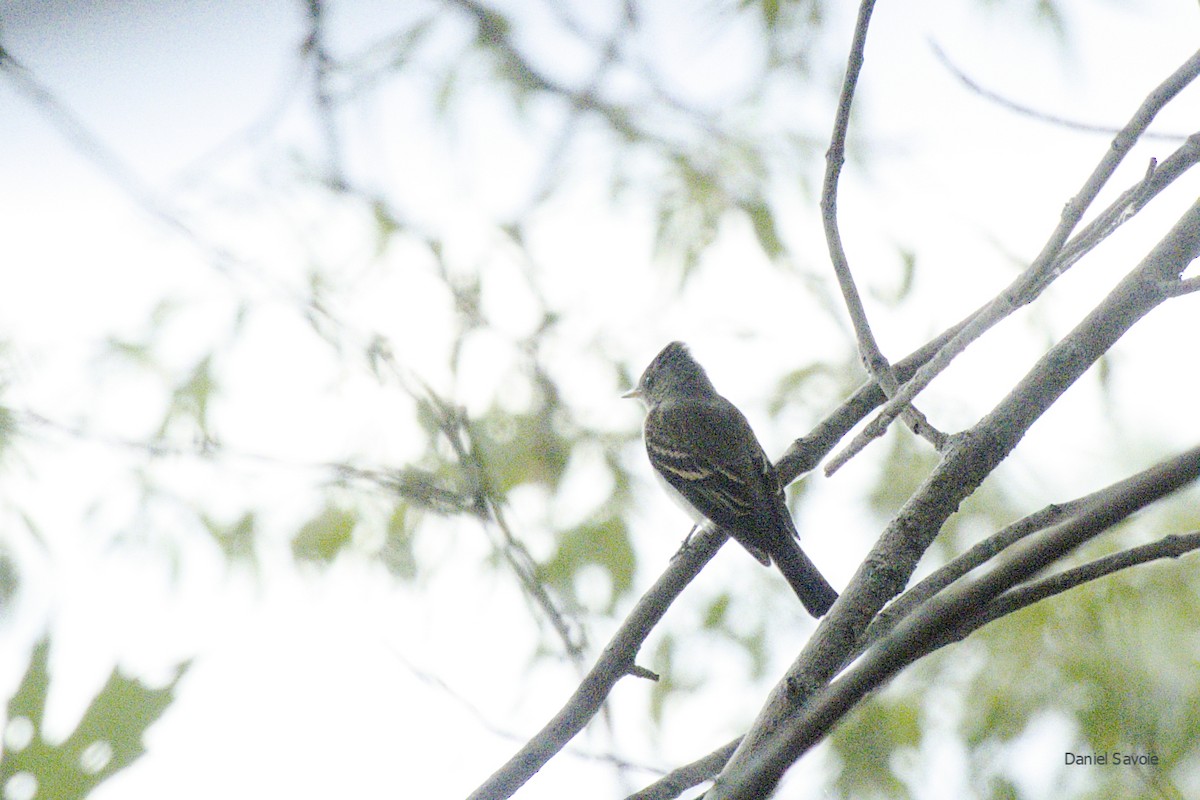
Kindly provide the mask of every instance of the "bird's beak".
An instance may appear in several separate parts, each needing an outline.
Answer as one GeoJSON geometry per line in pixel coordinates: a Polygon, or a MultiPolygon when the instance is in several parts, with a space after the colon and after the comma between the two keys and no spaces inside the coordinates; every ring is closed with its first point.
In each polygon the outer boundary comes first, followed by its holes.
{"type": "Polygon", "coordinates": [[[629,399],[641,399],[643,396],[643,392],[640,387],[636,387],[621,395],[622,398],[629,399]]]}

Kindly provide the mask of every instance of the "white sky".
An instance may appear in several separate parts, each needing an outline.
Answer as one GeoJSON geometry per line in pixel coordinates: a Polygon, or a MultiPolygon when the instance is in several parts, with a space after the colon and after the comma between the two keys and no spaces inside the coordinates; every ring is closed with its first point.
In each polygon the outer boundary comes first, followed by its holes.
{"type": "MultiPolygon", "coordinates": [[[[233,573],[195,541],[175,541],[183,584],[174,585],[159,554],[187,513],[158,503],[144,519],[130,474],[147,463],[139,453],[40,432],[20,440],[0,513],[13,530],[13,500],[33,510],[47,546],[4,534],[25,570],[19,606],[0,630],[0,686],[15,686],[30,644],[47,624],[54,633],[52,719],[65,732],[116,661],[157,677],[173,660],[200,653],[176,703],[148,735],[149,755],[95,792],[97,800],[162,797],[460,797],[473,788],[551,715],[575,684],[573,670],[550,662],[529,666],[528,610],[507,579],[475,567],[488,551],[469,521],[447,525],[444,539],[420,539],[430,576],[398,587],[377,568],[348,559],[323,574],[292,569],[283,536],[319,508],[318,473],[295,466],[356,454],[379,463],[402,464],[414,442],[394,413],[399,395],[322,348],[292,313],[284,287],[303,288],[303,277],[289,272],[302,240],[373,288],[339,309],[363,331],[382,330],[399,343],[404,362],[436,384],[446,380],[443,352],[421,345],[442,323],[423,312],[423,287],[358,268],[370,251],[354,209],[331,209],[322,196],[268,199],[290,169],[282,157],[209,156],[263,116],[288,85],[302,26],[296,3],[225,4],[217,15],[206,4],[96,3],[89,13],[62,13],[70,2],[10,2],[0,13],[2,42],[155,192],[169,197],[261,270],[260,276],[222,278],[196,249],[144,215],[111,180],[0,79],[0,233],[5,243],[0,317],[13,366],[5,403],[114,436],[142,439],[161,414],[161,399],[138,392],[135,374],[101,358],[106,337],[142,337],[151,309],[165,296],[188,302],[166,331],[162,352],[170,365],[183,365],[224,338],[239,300],[261,302],[226,374],[237,395],[222,408],[222,435],[244,452],[267,454],[281,462],[165,460],[155,472],[169,488],[190,487],[218,517],[250,504],[273,509],[261,578],[233,573]]],[[[900,356],[995,291],[1013,272],[997,251],[1033,255],[1108,142],[1013,117],[965,91],[934,61],[929,40],[988,87],[1036,108],[1093,123],[1121,124],[1146,93],[1193,51],[1199,22],[1194,2],[1069,2],[1067,49],[1008,15],[948,1],[879,4],[862,89],[875,155],[868,175],[851,162],[841,199],[843,230],[866,292],[886,292],[897,279],[896,243],[918,249],[922,271],[914,300],[893,311],[872,307],[890,355],[900,356]]],[[[599,206],[605,189],[582,183],[549,209],[538,255],[566,266],[548,282],[552,298],[579,312],[563,329],[561,361],[570,362],[607,325],[604,342],[640,365],[668,338],[685,338],[755,421],[766,417],[753,391],[767,388],[743,333],[748,315],[781,319],[759,334],[779,346],[804,336],[814,357],[836,351],[841,330],[796,330],[794,291],[762,292],[767,267],[743,256],[749,234],[734,230],[712,253],[745,265],[704,278],[679,306],[657,313],[674,284],[645,270],[649,219],[599,206]]],[[[360,131],[409,115],[410,134],[390,151],[357,153],[387,176],[446,184],[426,208],[405,209],[426,226],[453,231],[460,257],[488,263],[492,282],[514,276],[482,231],[490,212],[519,204],[532,155],[527,141],[486,134],[498,110],[482,98],[464,138],[477,155],[465,165],[427,147],[430,119],[400,95],[350,125],[360,131]],[[479,191],[466,199],[455,188],[473,180],[479,191]]],[[[1200,420],[1143,414],[1135,441],[1094,441],[1105,407],[1083,392],[1070,395],[1033,432],[1005,473],[1036,504],[1070,496],[1117,477],[1112,454],[1194,444],[1200,420]]],[[[627,758],[668,767],[701,755],[733,735],[758,706],[765,686],[744,684],[744,664],[714,665],[717,700],[671,707],[673,736],[656,743],[641,719],[647,688],[627,680],[616,691],[616,738],[627,758]]],[[[691,21],[678,2],[663,13],[663,58],[704,103],[733,88],[747,40],[732,29],[691,21]]],[[[1036,353],[1040,340],[992,336],[925,399],[953,427],[992,404],[1036,353]]],[[[1197,193],[1193,179],[1105,246],[1106,255],[1056,293],[1043,326],[1063,333],[1102,289],[1101,278],[1122,273],[1197,193]]],[[[1175,302],[1120,345],[1121,401],[1140,402],[1139,387],[1153,386],[1156,396],[1196,396],[1196,377],[1160,345],[1195,320],[1186,300],[1175,302]]],[[[649,781],[644,773],[615,788],[608,767],[569,756],[554,760],[521,797],[610,797],[649,781]]],[[[805,542],[836,586],[848,579],[874,531],[842,514],[846,539],[805,542]]],[[[367,39],[421,5],[348,3],[333,20],[347,42],[367,39]]],[[[632,425],[638,411],[615,398],[617,387],[588,383],[579,400],[603,424],[632,425]]],[[[817,528],[871,478],[868,460],[804,511],[817,528]]],[[[748,561],[722,553],[695,588],[756,574],[748,561]]],[[[685,527],[669,504],[649,495],[638,524],[659,531],[685,527]]],[[[1140,144],[1107,198],[1176,145],[1140,144]]],[[[482,392],[502,379],[504,365],[483,345],[469,357],[482,392]]],[[[491,312],[515,333],[528,323],[527,300],[517,291],[491,312]]],[[[1198,117],[1195,88],[1158,127],[1187,134],[1198,117]]],[[[782,633],[769,675],[778,675],[808,627],[782,633]]],[[[783,231],[790,240],[818,242],[815,212],[783,231]]],[[[283,114],[282,130],[299,142],[310,135],[294,107],[283,114]]],[[[963,776],[928,791],[928,798],[964,796],[963,776]]],[[[794,770],[793,786],[827,766],[819,754],[794,770]]],[[[544,514],[532,497],[514,500],[514,518],[544,514]]],[[[777,451],[790,433],[764,424],[759,435],[777,451]]],[[[665,561],[676,540],[647,542],[648,558],[665,561]]],[[[671,614],[681,627],[698,611],[685,598],[671,614]]],[[[576,742],[581,751],[605,750],[607,738],[587,735],[576,742]]],[[[1025,778],[1035,796],[1050,791],[1036,771],[1025,778]]],[[[1066,733],[1043,725],[1051,751],[1066,733]]],[[[598,648],[609,631],[598,624],[589,639],[598,648]]],[[[825,130],[825,109],[803,109],[825,130]]],[[[835,22],[848,42],[851,19],[835,22]]]]}

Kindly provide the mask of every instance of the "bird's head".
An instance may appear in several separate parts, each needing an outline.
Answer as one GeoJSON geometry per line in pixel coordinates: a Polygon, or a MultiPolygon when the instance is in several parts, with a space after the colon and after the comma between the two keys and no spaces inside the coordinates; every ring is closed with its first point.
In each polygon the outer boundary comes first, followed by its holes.
{"type": "Polygon", "coordinates": [[[675,341],[666,345],[645,369],[634,389],[626,393],[622,397],[639,399],[650,409],[667,398],[706,396],[715,394],[715,390],[702,367],[693,359],[685,344],[675,341]]]}

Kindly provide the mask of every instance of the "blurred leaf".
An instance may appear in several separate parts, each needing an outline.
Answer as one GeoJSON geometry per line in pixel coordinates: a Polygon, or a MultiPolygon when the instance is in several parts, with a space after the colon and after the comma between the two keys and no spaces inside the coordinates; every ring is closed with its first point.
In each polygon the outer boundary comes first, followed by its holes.
{"type": "Polygon", "coordinates": [[[413,524],[406,504],[398,503],[394,508],[387,522],[385,540],[381,553],[381,560],[392,575],[410,581],[416,576],[417,568],[415,555],[413,551],[413,524]]]}
{"type": "Polygon", "coordinates": [[[778,24],[780,15],[780,4],[783,0],[742,0],[742,6],[747,7],[751,5],[757,5],[761,12],[765,25],[769,28],[774,28],[778,24]]]}
{"type": "Polygon", "coordinates": [[[675,671],[673,667],[674,663],[675,642],[674,637],[667,635],[661,639],[655,649],[651,658],[652,668],[659,676],[659,680],[655,681],[651,687],[649,712],[651,721],[656,725],[661,725],[667,699],[673,695],[679,687],[674,682],[675,671]]]}
{"type": "Polygon", "coordinates": [[[16,419],[11,409],[6,406],[0,405],[0,461],[8,455],[13,444],[16,438],[18,427],[16,419]]]}
{"type": "Polygon", "coordinates": [[[358,521],[358,516],[352,512],[330,506],[326,508],[310,521],[304,524],[293,538],[292,543],[293,558],[301,562],[318,562],[327,564],[331,562],[351,543],[353,531],[358,521]]]}
{"type": "Polygon", "coordinates": [[[19,564],[6,547],[0,546],[0,621],[1,623],[11,610],[13,600],[17,594],[21,580],[19,564]]]}
{"type": "Polygon", "coordinates": [[[472,438],[478,450],[491,489],[502,497],[517,486],[529,483],[542,485],[552,490],[557,487],[565,472],[573,445],[554,424],[552,406],[543,406],[530,413],[509,413],[497,408],[489,411],[472,428],[472,438]]]}
{"type": "Polygon", "coordinates": [[[917,271],[917,254],[910,248],[900,247],[897,252],[901,267],[899,283],[893,288],[873,287],[871,295],[890,305],[896,305],[908,298],[914,285],[917,271]]]}
{"type": "Polygon", "coordinates": [[[681,259],[682,277],[686,280],[698,265],[700,257],[716,239],[718,225],[729,204],[717,176],[696,166],[685,153],[673,153],[664,166],[668,171],[663,182],[668,188],[663,192],[657,214],[655,241],[656,256],[667,256],[681,259]]]}
{"type": "Polygon", "coordinates": [[[164,438],[171,423],[176,420],[182,418],[193,424],[198,432],[198,438],[207,444],[211,439],[209,417],[209,403],[217,388],[212,369],[212,355],[201,358],[194,366],[184,381],[173,389],[167,412],[157,433],[157,438],[164,438]]]}
{"type": "Polygon", "coordinates": [[[918,707],[912,698],[885,693],[875,695],[863,703],[844,719],[831,736],[831,742],[840,757],[842,764],[834,783],[841,796],[860,798],[903,798],[911,796],[909,789],[893,772],[892,761],[898,751],[905,748],[917,748],[921,737],[921,723],[918,707]]]}
{"type": "Polygon", "coordinates": [[[625,519],[613,515],[598,522],[589,522],[558,534],[556,551],[542,567],[541,574],[552,585],[568,596],[574,596],[574,579],[581,569],[590,565],[601,566],[611,578],[611,589],[608,608],[612,608],[617,598],[632,588],[636,558],[625,519]]]}
{"type": "Polygon", "coordinates": [[[784,409],[796,406],[819,413],[835,402],[835,397],[841,397],[847,394],[848,381],[842,380],[833,367],[825,363],[814,363],[787,373],[778,380],[774,391],[768,402],[768,412],[773,416],[780,414],[784,409]]]}
{"type": "Polygon", "coordinates": [[[824,0],[741,0],[740,6],[744,9],[754,6],[758,8],[768,33],[777,33],[785,35],[805,23],[805,27],[815,27],[822,21],[824,0]]]}
{"type": "Polygon", "coordinates": [[[1016,785],[1011,781],[1002,776],[992,776],[988,784],[988,792],[987,797],[991,800],[1018,800],[1023,796],[1018,790],[1016,785]]]}
{"type": "Polygon", "coordinates": [[[115,337],[109,337],[106,342],[107,349],[114,355],[143,367],[150,367],[155,365],[151,344],[144,342],[137,342],[115,337]]]}
{"type": "Polygon", "coordinates": [[[416,420],[429,437],[435,437],[443,432],[445,423],[444,415],[439,406],[430,399],[425,397],[416,397],[416,420]]]}
{"type": "Polygon", "coordinates": [[[725,628],[726,617],[730,607],[732,598],[728,593],[722,592],[711,602],[706,610],[703,622],[703,627],[707,629],[721,628],[725,628]]]}
{"type": "Polygon", "coordinates": [[[143,738],[146,730],[158,719],[174,699],[176,685],[187,669],[189,661],[180,665],[170,683],[161,689],[151,689],[114,671],[87,708],[75,730],[60,744],[49,743],[42,736],[50,679],[48,671],[49,639],[42,639],[33,649],[24,677],[8,705],[3,755],[0,759],[0,784],[8,798],[27,779],[36,790],[35,797],[74,800],[87,796],[95,787],[132,763],[144,754],[143,738]]]}
{"type": "Polygon", "coordinates": [[[392,214],[382,200],[376,199],[370,204],[375,225],[376,245],[375,253],[377,257],[384,253],[395,235],[403,229],[402,224],[392,214]]]}
{"type": "Polygon", "coordinates": [[[760,199],[755,199],[741,202],[741,207],[749,217],[759,244],[767,256],[772,259],[776,259],[783,255],[785,248],[779,236],[773,213],[765,202],[760,199]]]}
{"type": "Polygon", "coordinates": [[[894,425],[887,436],[890,447],[881,472],[869,496],[870,507],[882,518],[890,518],[916,490],[937,463],[938,455],[921,440],[916,439],[908,430],[894,425]]]}
{"type": "Polygon", "coordinates": [[[233,524],[223,524],[207,514],[201,513],[200,519],[219,546],[230,563],[239,562],[256,565],[257,561],[254,546],[256,531],[256,518],[253,512],[247,511],[233,524]]]}
{"type": "Polygon", "coordinates": [[[1051,0],[1038,0],[1035,7],[1035,12],[1038,19],[1049,27],[1060,40],[1065,40],[1067,32],[1065,19],[1058,3],[1051,0]]]}

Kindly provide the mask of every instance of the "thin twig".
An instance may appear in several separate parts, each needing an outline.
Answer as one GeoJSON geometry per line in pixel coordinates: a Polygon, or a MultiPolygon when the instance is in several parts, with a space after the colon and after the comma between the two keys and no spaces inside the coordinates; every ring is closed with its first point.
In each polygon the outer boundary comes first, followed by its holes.
{"type": "Polygon", "coordinates": [[[324,178],[328,185],[341,191],[346,191],[351,187],[343,169],[342,143],[337,117],[337,106],[331,89],[333,73],[337,65],[328,48],[327,17],[324,0],[303,0],[308,19],[309,28],[307,36],[301,47],[301,53],[312,57],[313,63],[313,97],[315,114],[324,144],[325,155],[324,178]]]}
{"type": "MultiPolygon", "coordinates": [[[[931,39],[929,45],[936,59],[958,80],[971,91],[985,99],[1022,116],[1074,131],[1112,136],[1119,131],[1111,125],[1098,125],[1083,122],[1036,109],[1018,102],[984,86],[967,74],[951,60],[939,43],[931,39]]],[[[1140,137],[1147,140],[1178,141],[1184,139],[1186,135],[1152,132],[1148,131],[1140,137]]]]}
{"type": "Polygon", "coordinates": [[[1179,297],[1200,290],[1200,275],[1186,279],[1180,280],[1169,290],[1172,297],[1179,297]]]}
{"type": "Polygon", "coordinates": [[[1083,584],[1134,566],[1166,558],[1177,558],[1200,548],[1200,532],[1190,532],[1185,534],[1173,534],[1156,541],[1104,557],[1025,585],[1014,588],[1001,594],[988,604],[980,619],[986,623],[995,620],[1047,598],[1064,592],[1083,584]]]}
{"type": "Polygon", "coordinates": [[[1160,110],[1200,74],[1200,51],[1197,51],[1147,97],[1125,126],[1116,136],[1078,194],[1065,205],[1059,222],[1039,254],[1025,271],[998,295],[940,352],[907,381],[849,445],[830,460],[826,467],[827,475],[832,473],[886,431],[889,425],[934,378],[948,367],[952,360],[989,329],[1022,306],[1033,301],[1048,284],[1047,277],[1053,275],[1057,260],[1085,212],[1123,159],[1160,110]]]}
{"type": "Polygon", "coordinates": [[[725,744],[700,759],[671,771],[666,775],[643,789],[629,796],[626,800],[671,800],[679,796],[684,791],[700,784],[718,774],[740,742],[740,737],[725,744]]]}
{"type": "MultiPolygon", "coordinates": [[[[777,472],[783,485],[787,485],[812,469],[859,423],[874,409],[883,404],[887,398],[874,379],[869,379],[813,427],[808,434],[794,440],[776,465],[777,472]]],[[[892,368],[899,381],[905,380],[932,357],[968,320],[964,319],[904,358],[892,368]]]]}
{"type": "Polygon", "coordinates": [[[596,714],[612,689],[621,678],[637,672],[635,658],[642,644],[673,602],[728,538],[724,532],[712,526],[705,526],[692,538],[689,546],[680,550],[653,586],[639,601],[605,648],[599,659],[557,714],[514,755],[471,794],[469,800],[494,800],[511,796],[551,758],[559,752],[596,714]]]}
{"type": "Polygon", "coordinates": [[[989,620],[980,611],[1009,588],[1031,576],[1055,560],[1139,510],[1200,478],[1200,448],[1195,448],[1149,470],[1118,495],[1110,497],[1050,532],[1035,545],[1026,548],[1008,563],[969,585],[933,599],[865,654],[853,667],[813,698],[795,718],[779,728],[743,763],[723,773],[706,796],[710,800],[748,800],[769,795],[786,769],[823,737],[830,727],[866,695],[922,656],[979,628],[989,620]]]}
{"type": "MultiPolygon", "coordinates": [[[[809,717],[808,706],[844,665],[846,658],[884,604],[900,593],[949,517],[1017,445],[1031,425],[1141,318],[1168,299],[1160,285],[1187,268],[1200,253],[1200,205],[1197,201],[1147,255],[1074,330],[1047,352],[1001,402],[972,428],[956,437],[938,465],[894,516],[841,595],[781,681],[774,688],[725,771],[741,775],[760,759],[764,744],[802,717],[830,726],[839,716],[809,717]]],[[[819,738],[827,728],[805,734],[819,738]]],[[[1002,574],[1003,565],[987,575],[1002,574]]],[[[911,616],[892,636],[911,623],[911,616]]],[[[939,603],[941,595],[925,604],[939,603]]]]}
{"type": "MultiPolygon", "coordinates": [[[[854,96],[865,57],[866,37],[875,0],[869,0],[861,4],[837,108],[831,142],[826,157],[826,169],[820,203],[827,246],[846,307],[854,328],[860,357],[869,374],[889,397],[894,396],[898,388],[897,378],[874,337],[851,270],[839,230],[837,208],[838,186],[845,159],[845,146],[854,96]]],[[[913,432],[929,441],[940,451],[945,446],[946,436],[934,428],[918,410],[910,406],[904,413],[905,421],[913,432]]]]}

